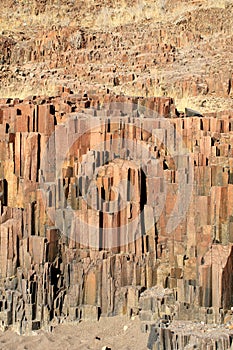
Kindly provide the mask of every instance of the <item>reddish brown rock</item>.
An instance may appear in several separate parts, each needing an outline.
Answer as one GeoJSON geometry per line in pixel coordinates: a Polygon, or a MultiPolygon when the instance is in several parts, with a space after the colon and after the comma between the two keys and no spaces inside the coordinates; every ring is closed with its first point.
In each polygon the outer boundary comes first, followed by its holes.
{"type": "MultiPolygon", "coordinates": [[[[82,109],[82,97],[67,94],[66,98],[49,98],[40,106],[37,99],[9,104],[3,101],[1,105],[2,125],[9,124],[1,143],[1,179],[0,183],[1,217],[0,235],[1,243],[1,317],[3,328],[11,325],[22,333],[40,327],[49,328],[52,320],[98,319],[100,315],[139,314],[144,323],[156,322],[163,317],[179,320],[195,320],[211,323],[221,323],[224,316],[232,306],[231,280],[232,262],[232,155],[231,114],[226,112],[221,114],[202,117],[177,118],[173,100],[154,98],[143,99],[109,95],[101,96],[105,101],[105,110],[82,109]],[[141,292],[155,286],[164,293],[145,302],[141,292]],[[66,106],[70,97],[76,110],[69,114],[69,108],[64,107],[62,115],[56,105],[66,106]],[[29,124],[24,124],[25,116],[29,117],[29,124]],[[184,213],[179,209],[185,203],[184,213]]],[[[95,96],[89,95],[88,99],[93,106],[99,103],[95,96]]]]}

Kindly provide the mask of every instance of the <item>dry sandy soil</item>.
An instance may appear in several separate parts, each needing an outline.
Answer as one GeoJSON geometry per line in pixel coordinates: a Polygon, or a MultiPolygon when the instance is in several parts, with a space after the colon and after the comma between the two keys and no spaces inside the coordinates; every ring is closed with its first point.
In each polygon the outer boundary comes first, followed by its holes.
{"type": "Polygon", "coordinates": [[[146,350],[147,346],[148,334],[142,333],[140,327],[141,323],[139,319],[137,318],[129,320],[125,317],[116,316],[111,318],[101,318],[99,322],[86,321],[73,325],[59,325],[55,327],[52,333],[41,331],[35,332],[33,335],[21,336],[12,331],[0,332],[0,350],[39,350],[43,349],[64,350],[101,350],[107,347],[113,350],[121,349],[122,350],[146,350]]]}

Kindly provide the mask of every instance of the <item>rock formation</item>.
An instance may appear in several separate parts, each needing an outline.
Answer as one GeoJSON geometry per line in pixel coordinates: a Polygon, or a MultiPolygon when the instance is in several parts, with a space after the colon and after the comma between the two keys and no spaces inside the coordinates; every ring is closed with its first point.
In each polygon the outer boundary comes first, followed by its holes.
{"type": "Polygon", "coordinates": [[[50,331],[58,323],[85,320],[97,320],[102,316],[126,315],[130,317],[139,315],[142,331],[148,333],[148,348],[152,350],[185,349],[233,349],[233,184],[232,40],[232,3],[223,0],[212,6],[210,0],[146,1],[143,6],[127,0],[123,12],[121,1],[107,1],[105,9],[101,3],[89,1],[32,1],[28,7],[22,2],[3,0],[0,37],[0,322],[2,329],[12,328],[22,334],[43,328],[50,331]],[[2,98],[13,92],[19,97],[2,98]],[[177,107],[177,100],[184,105],[183,111],[177,107]],[[28,91],[32,96],[20,98],[28,91]],[[50,87],[58,86],[50,94],[50,87]],[[188,98],[195,103],[188,106],[188,98]],[[11,22],[9,29],[3,26],[11,22]],[[47,13],[52,13],[48,22],[47,13]]]}
{"type": "MultiPolygon", "coordinates": [[[[1,323],[3,328],[10,326],[22,333],[42,327],[49,329],[57,322],[85,319],[97,319],[102,315],[139,315],[142,321],[142,330],[154,332],[155,344],[170,344],[152,349],[183,348],[182,339],[177,342],[173,339],[175,331],[166,327],[166,323],[181,320],[185,322],[194,321],[209,324],[223,324],[225,320],[231,327],[233,243],[232,207],[233,189],[232,111],[196,117],[177,116],[174,101],[168,98],[130,98],[106,94],[100,98],[105,101],[102,108],[97,96],[89,94],[76,95],[63,91],[61,96],[47,99],[31,98],[24,100],[1,99],[0,103],[1,133],[1,178],[0,187],[1,203],[0,250],[1,262],[1,323]],[[162,328],[158,323],[165,322],[162,328]]],[[[232,340],[230,334],[227,341],[228,346],[232,340]]],[[[187,335],[185,342],[190,342],[187,335]]]]}

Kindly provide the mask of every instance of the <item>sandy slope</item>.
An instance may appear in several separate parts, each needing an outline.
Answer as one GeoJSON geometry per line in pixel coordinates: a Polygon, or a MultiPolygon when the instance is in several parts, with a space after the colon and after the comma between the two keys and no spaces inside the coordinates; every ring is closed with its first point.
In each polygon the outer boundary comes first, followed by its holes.
{"type": "Polygon", "coordinates": [[[87,321],[74,325],[57,325],[52,333],[48,333],[44,331],[40,331],[30,336],[20,336],[9,330],[4,333],[0,332],[0,350],[39,350],[43,349],[64,350],[84,350],[91,349],[100,350],[106,346],[114,350],[120,349],[121,350],[147,350],[147,344],[148,334],[142,333],[140,329],[141,322],[138,318],[131,320],[124,317],[120,317],[107,318],[101,318],[99,322],[91,322],[87,321]]]}

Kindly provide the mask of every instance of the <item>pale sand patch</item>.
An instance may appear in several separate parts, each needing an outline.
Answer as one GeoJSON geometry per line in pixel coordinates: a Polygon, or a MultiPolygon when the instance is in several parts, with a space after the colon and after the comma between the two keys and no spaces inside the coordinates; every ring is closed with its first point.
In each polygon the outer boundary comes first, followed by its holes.
{"type": "Polygon", "coordinates": [[[4,332],[0,332],[0,350],[43,350],[47,349],[60,350],[101,350],[105,345],[113,350],[146,350],[147,346],[148,334],[142,333],[140,328],[141,326],[141,322],[137,317],[133,320],[130,320],[125,317],[115,316],[117,317],[101,318],[99,322],[84,321],[77,324],[64,324],[56,326],[51,334],[41,330],[33,335],[21,336],[10,330],[4,332]]]}

